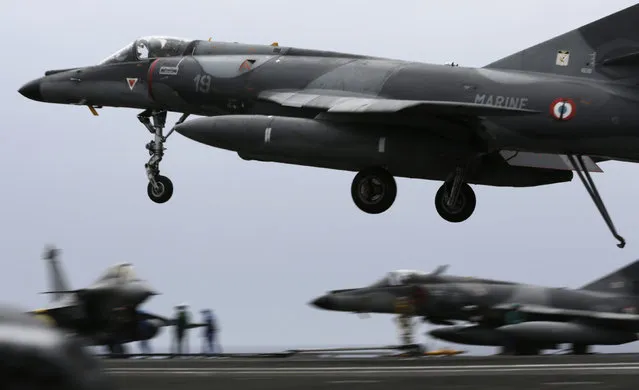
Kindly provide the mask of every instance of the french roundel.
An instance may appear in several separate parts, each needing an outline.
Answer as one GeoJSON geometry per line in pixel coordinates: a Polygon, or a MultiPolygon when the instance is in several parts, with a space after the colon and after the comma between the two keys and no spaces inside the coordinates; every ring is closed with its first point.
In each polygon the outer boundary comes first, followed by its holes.
{"type": "Polygon", "coordinates": [[[557,120],[568,120],[572,119],[575,115],[576,109],[574,101],[571,99],[558,98],[552,102],[550,109],[551,115],[557,120]]]}

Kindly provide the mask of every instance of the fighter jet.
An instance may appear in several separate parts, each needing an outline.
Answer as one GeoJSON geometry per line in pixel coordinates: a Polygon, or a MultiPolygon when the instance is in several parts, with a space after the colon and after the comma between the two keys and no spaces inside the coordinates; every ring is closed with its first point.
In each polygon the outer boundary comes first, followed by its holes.
{"type": "Polygon", "coordinates": [[[333,291],[312,301],[312,305],[322,309],[335,311],[396,314],[415,316],[438,325],[454,325],[429,331],[431,336],[454,343],[503,347],[504,353],[521,354],[536,354],[545,349],[556,349],[561,344],[572,344],[572,352],[576,354],[586,353],[590,345],[616,345],[636,341],[639,330],[639,315],[637,309],[639,302],[639,260],[578,289],[559,288],[489,280],[467,281],[422,282],[414,277],[394,279],[392,283],[380,283],[361,288],[333,291]],[[464,325],[455,325],[456,321],[464,321],[464,325]]]}
{"type": "MultiPolygon", "coordinates": [[[[389,313],[386,299],[388,298],[387,293],[392,295],[396,301],[391,312],[401,314],[405,314],[401,308],[405,307],[405,298],[414,293],[419,294],[420,290],[415,290],[412,286],[422,285],[471,283],[469,284],[519,285],[515,282],[444,274],[449,265],[443,265],[428,273],[416,270],[401,269],[388,272],[384,277],[365,287],[332,290],[310,302],[312,306],[328,310],[352,312],[364,315],[372,313],[389,313]],[[380,292],[384,293],[384,298],[379,300],[374,297],[380,292]]],[[[435,313],[431,313],[427,316],[423,316],[425,321],[438,325],[451,325],[455,323],[435,313]]]]}
{"type": "Polygon", "coordinates": [[[441,218],[454,223],[465,221],[474,213],[477,198],[470,184],[513,187],[531,187],[572,181],[575,170],[621,248],[626,242],[617,232],[589,173],[602,171],[596,163],[608,160],[639,162],[639,88],[637,84],[639,64],[639,4],[478,68],[447,64],[420,63],[355,54],[270,45],[258,45],[165,37],[146,37],[135,40],[94,66],[45,71],[45,76],[26,83],[18,92],[33,100],[51,103],[85,105],[97,116],[96,108],[108,106],[143,109],[138,118],[154,137],[146,146],[151,156],[145,167],[149,182],[146,192],[154,202],[165,203],[173,195],[173,182],[159,173],[166,142],[173,130],[200,143],[235,152],[244,160],[275,162],[356,172],[350,192],[355,205],[366,213],[381,214],[391,207],[397,196],[396,177],[443,181],[435,196],[435,207],[441,218]],[[164,134],[167,112],[182,113],[175,127],[164,134]],[[206,117],[185,121],[192,114],[206,117]]]}
{"type": "Polygon", "coordinates": [[[43,256],[49,267],[51,290],[44,293],[51,295],[52,299],[48,307],[31,311],[29,313],[52,325],[72,332],[83,338],[90,345],[105,345],[113,353],[124,353],[122,344],[151,338],[155,336],[161,327],[171,325],[171,321],[163,317],[139,310],[140,305],[158,293],[149,286],[147,282],[137,278],[130,263],[121,263],[108,268],[101,277],[87,287],[74,290],[70,289],[63,275],[59,262],[59,249],[47,247],[43,256]],[[139,321],[147,321],[149,326],[140,327],[139,321]]]}

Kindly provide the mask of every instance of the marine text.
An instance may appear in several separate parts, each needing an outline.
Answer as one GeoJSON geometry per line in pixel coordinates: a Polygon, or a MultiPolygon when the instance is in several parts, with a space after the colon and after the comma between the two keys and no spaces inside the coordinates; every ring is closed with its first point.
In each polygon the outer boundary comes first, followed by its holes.
{"type": "Polygon", "coordinates": [[[489,105],[499,107],[518,109],[522,109],[526,107],[528,102],[528,98],[522,97],[503,96],[499,95],[485,94],[477,94],[474,103],[479,104],[489,105]]]}

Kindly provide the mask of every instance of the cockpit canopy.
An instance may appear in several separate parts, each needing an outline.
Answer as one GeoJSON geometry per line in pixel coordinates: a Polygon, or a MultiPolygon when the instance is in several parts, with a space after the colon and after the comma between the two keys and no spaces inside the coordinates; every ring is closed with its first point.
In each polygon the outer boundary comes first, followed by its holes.
{"type": "Polygon", "coordinates": [[[371,287],[378,287],[401,286],[409,283],[413,280],[417,278],[426,276],[427,274],[421,271],[413,270],[397,270],[388,272],[386,276],[372,285],[371,287]]]}
{"type": "Polygon", "coordinates": [[[179,56],[185,53],[190,44],[194,40],[173,37],[157,36],[148,36],[137,39],[100,62],[99,65],[137,61],[155,58],[179,56]]]}
{"type": "Polygon", "coordinates": [[[128,263],[120,263],[108,268],[98,281],[108,281],[129,282],[137,280],[134,269],[132,264],[128,263]]]}

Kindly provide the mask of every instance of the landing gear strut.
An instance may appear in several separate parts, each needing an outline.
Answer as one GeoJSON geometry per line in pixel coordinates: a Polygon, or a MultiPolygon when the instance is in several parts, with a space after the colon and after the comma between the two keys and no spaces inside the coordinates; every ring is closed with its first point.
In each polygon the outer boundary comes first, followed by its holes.
{"type": "Polygon", "coordinates": [[[352,183],[351,190],[351,194],[354,202],[360,210],[370,214],[379,214],[389,209],[394,202],[397,194],[397,186],[394,178],[389,172],[382,168],[371,168],[360,171],[355,177],[352,183]]]}
{"type": "Polygon", "coordinates": [[[399,332],[400,344],[406,346],[414,344],[414,325],[413,316],[407,314],[403,314],[396,317],[399,332]]]}
{"type": "Polygon", "coordinates": [[[576,171],[584,186],[585,187],[609,228],[612,234],[619,242],[618,247],[623,249],[625,246],[625,239],[618,234],[601,197],[598,192],[595,184],[590,175],[581,155],[576,156],[571,154],[567,155],[576,171]]]}
{"type": "Polygon", "coordinates": [[[470,186],[464,182],[465,170],[458,167],[452,180],[446,181],[437,192],[435,198],[435,203],[436,209],[440,216],[449,222],[457,223],[464,221],[470,217],[474,211],[476,204],[476,198],[474,192],[470,186]]]}
{"type": "MultiPolygon", "coordinates": [[[[164,143],[173,131],[173,127],[166,136],[162,135],[165,126],[167,113],[166,111],[156,111],[147,109],[137,116],[139,121],[154,135],[154,139],[147,144],[146,148],[151,156],[147,164],[145,164],[146,173],[149,181],[147,188],[147,193],[150,199],[157,203],[165,203],[172,197],[173,191],[173,185],[170,178],[160,175],[159,165],[162,160],[165,148],[164,143]],[[151,118],[153,122],[151,125],[151,118]]],[[[176,126],[185,120],[190,114],[183,114],[176,124],[176,126]]]]}

